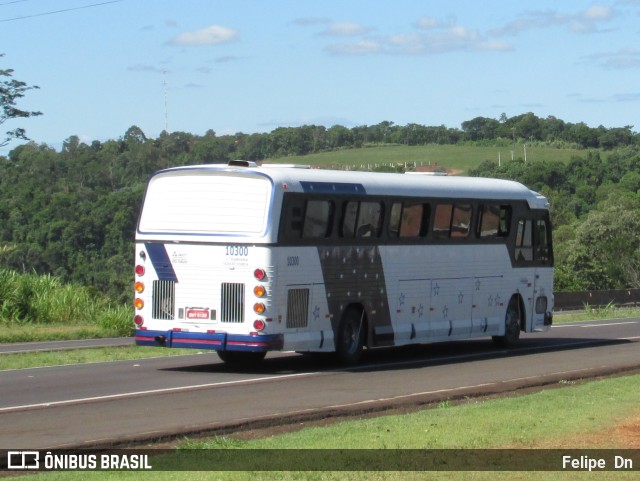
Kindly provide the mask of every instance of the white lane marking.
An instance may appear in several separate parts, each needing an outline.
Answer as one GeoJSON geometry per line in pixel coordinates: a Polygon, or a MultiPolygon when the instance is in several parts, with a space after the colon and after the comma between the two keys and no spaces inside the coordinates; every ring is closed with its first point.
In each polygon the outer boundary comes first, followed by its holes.
{"type": "Polygon", "coordinates": [[[289,374],[231,381],[225,381],[221,382],[159,389],[125,393],[83,398],[65,400],[39,403],[26,405],[12,406],[0,408],[0,413],[4,412],[17,411],[39,408],[61,406],[80,403],[119,399],[155,394],[161,394],[203,389],[215,387],[221,387],[234,385],[247,384],[266,381],[274,381],[291,378],[302,377],[309,377],[327,373],[332,371],[324,372],[313,372],[289,374]]]}
{"type": "Polygon", "coordinates": [[[636,324],[640,323],[640,321],[629,321],[625,322],[621,322],[601,324],[586,324],[582,323],[576,324],[565,324],[551,326],[555,329],[562,328],[588,328],[608,326],[614,326],[623,325],[636,324]]]}
{"type": "MultiPolygon", "coordinates": [[[[275,381],[283,379],[309,377],[353,370],[368,369],[380,367],[419,364],[458,360],[468,358],[482,357],[488,354],[484,352],[440,357],[426,360],[425,359],[404,361],[393,363],[383,363],[369,364],[348,368],[323,371],[289,374],[214,383],[167,388],[84,398],[5,407],[0,409],[0,413],[83,403],[110,400],[124,399],[139,396],[177,392],[235,385],[248,384],[266,381],[275,381]]],[[[484,384],[405,395],[399,398],[463,389],[482,387],[512,381],[512,379],[495,383],[484,384]]],[[[553,345],[552,348],[593,344],[598,344],[600,340],[585,339],[577,342],[569,342],[553,345]]],[[[521,348],[516,351],[520,353],[540,350],[539,346],[521,348]]],[[[614,338],[610,340],[638,340],[640,337],[628,337],[626,338],[614,338]]],[[[622,324],[635,324],[639,321],[619,323],[622,324]]],[[[494,353],[509,353],[505,351],[494,351],[494,353]]],[[[570,327],[592,327],[575,325],[570,327]]],[[[362,402],[376,402],[371,400],[362,402]]],[[[384,399],[397,399],[393,397],[384,399]]]]}
{"type": "Polygon", "coordinates": [[[580,327],[587,328],[597,327],[612,326],[624,325],[633,324],[638,324],[638,322],[636,321],[629,321],[631,322],[626,322],[610,323],[594,325],[584,325],[580,327]]]}

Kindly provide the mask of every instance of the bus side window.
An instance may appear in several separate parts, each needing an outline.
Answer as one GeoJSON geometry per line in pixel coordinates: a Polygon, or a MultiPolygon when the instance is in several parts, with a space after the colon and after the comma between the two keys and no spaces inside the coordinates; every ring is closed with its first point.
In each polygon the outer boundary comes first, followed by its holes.
{"type": "Polygon", "coordinates": [[[433,232],[435,239],[447,239],[449,238],[451,223],[451,219],[453,208],[453,204],[438,204],[435,210],[433,232]]]}
{"type": "Polygon", "coordinates": [[[358,214],[359,202],[355,201],[345,202],[344,206],[343,215],[341,225],[341,236],[345,238],[351,238],[355,237],[356,222],[358,214]]]}
{"type": "Polygon", "coordinates": [[[330,236],[331,232],[331,221],[333,217],[334,205],[332,201],[316,200],[307,201],[303,224],[302,235],[303,238],[325,238],[330,236]]]}
{"type": "Polygon", "coordinates": [[[382,204],[379,202],[361,202],[360,204],[356,234],[357,237],[379,237],[382,225],[382,204]]]}
{"type": "Polygon", "coordinates": [[[501,237],[507,237],[510,233],[512,214],[512,207],[509,205],[501,205],[500,208],[500,221],[498,235],[501,237]]]}
{"type": "Polygon", "coordinates": [[[458,204],[454,206],[454,210],[452,218],[451,231],[451,238],[466,238],[469,234],[473,210],[470,204],[458,204]]]}
{"type": "Polygon", "coordinates": [[[532,227],[532,221],[529,219],[520,219],[517,225],[515,257],[517,261],[533,261],[533,250],[532,227]]]}
{"type": "Polygon", "coordinates": [[[436,239],[460,238],[464,238],[468,237],[470,231],[473,209],[470,204],[438,204],[436,207],[433,230],[436,239]]]}
{"type": "Polygon", "coordinates": [[[393,238],[401,238],[424,237],[428,231],[430,208],[429,204],[417,203],[394,203],[391,208],[389,230],[389,236],[393,238]]]}
{"type": "Polygon", "coordinates": [[[535,257],[536,261],[547,263],[551,262],[551,245],[548,226],[547,222],[544,220],[536,220],[536,230],[537,230],[535,238],[536,245],[535,246],[535,257]]]}
{"type": "Polygon", "coordinates": [[[283,221],[281,227],[281,234],[285,239],[296,240],[302,237],[304,209],[305,205],[304,200],[298,197],[285,197],[285,207],[283,210],[283,221]]]}
{"type": "Polygon", "coordinates": [[[399,236],[401,220],[402,210],[402,204],[398,202],[392,204],[391,210],[390,212],[389,229],[388,233],[390,238],[398,238],[399,236]]]}
{"type": "Polygon", "coordinates": [[[508,236],[511,217],[511,206],[503,205],[488,204],[483,206],[480,211],[480,221],[478,224],[478,237],[485,239],[489,239],[508,236]]]}
{"type": "Polygon", "coordinates": [[[429,204],[405,204],[403,211],[400,232],[400,237],[423,237],[426,233],[429,220],[429,204]]]}

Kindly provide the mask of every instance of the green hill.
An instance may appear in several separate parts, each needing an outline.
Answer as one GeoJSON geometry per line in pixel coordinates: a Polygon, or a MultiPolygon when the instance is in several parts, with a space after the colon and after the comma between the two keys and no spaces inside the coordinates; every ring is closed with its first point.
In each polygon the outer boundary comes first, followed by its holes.
{"type": "MultiPolygon", "coordinates": [[[[514,158],[525,158],[525,145],[518,143],[514,151],[513,146],[439,145],[408,146],[404,145],[374,145],[362,148],[338,150],[300,156],[287,156],[265,160],[266,163],[283,163],[306,164],[327,168],[343,168],[347,167],[358,170],[374,170],[383,166],[393,166],[407,163],[409,167],[413,165],[422,166],[438,166],[456,172],[465,172],[486,160],[510,162],[512,153],[514,158]]],[[[545,144],[526,144],[526,160],[532,162],[546,160],[568,162],[574,155],[584,155],[584,150],[551,147],[545,144]]]]}

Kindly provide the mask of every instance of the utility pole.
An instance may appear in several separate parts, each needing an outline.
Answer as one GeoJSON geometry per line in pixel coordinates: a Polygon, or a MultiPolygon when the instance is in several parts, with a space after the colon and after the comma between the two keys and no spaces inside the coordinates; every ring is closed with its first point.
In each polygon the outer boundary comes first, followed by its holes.
{"type": "Polygon", "coordinates": [[[163,69],[163,93],[164,97],[165,119],[165,130],[168,134],[169,132],[168,121],[168,117],[167,96],[167,89],[166,74],[166,70],[163,69]]]}

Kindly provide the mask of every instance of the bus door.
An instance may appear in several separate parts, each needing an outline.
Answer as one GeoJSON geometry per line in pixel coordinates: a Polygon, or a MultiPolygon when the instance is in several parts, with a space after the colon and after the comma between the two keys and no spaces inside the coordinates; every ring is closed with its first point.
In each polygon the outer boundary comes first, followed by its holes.
{"type": "Polygon", "coordinates": [[[551,237],[551,231],[547,213],[538,215],[534,214],[526,218],[522,218],[517,221],[517,226],[515,252],[515,266],[521,268],[519,276],[519,291],[524,301],[526,313],[525,331],[529,332],[544,324],[544,315],[547,311],[550,300],[553,280],[551,237]]]}
{"type": "Polygon", "coordinates": [[[546,314],[552,310],[553,269],[552,243],[551,240],[551,228],[547,215],[534,218],[534,258],[535,264],[534,291],[534,300],[532,312],[532,316],[531,331],[543,330],[547,324],[547,318],[546,314]]]}

